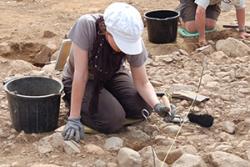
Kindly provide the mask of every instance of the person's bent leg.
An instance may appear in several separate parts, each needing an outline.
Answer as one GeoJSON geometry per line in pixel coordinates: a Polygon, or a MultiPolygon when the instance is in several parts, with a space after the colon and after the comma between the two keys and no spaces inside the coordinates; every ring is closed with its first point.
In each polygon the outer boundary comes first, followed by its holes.
{"type": "Polygon", "coordinates": [[[216,20],[215,20],[208,18],[206,20],[206,30],[211,30],[215,28],[216,26],[216,20]]]}
{"type": "Polygon", "coordinates": [[[95,129],[100,132],[105,133],[113,133],[118,131],[122,128],[125,121],[125,111],[124,111],[122,106],[121,105],[112,94],[105,89],[104,88],[100,91],[98,103],[98,107],[96,112],[88,110],[90,103],[90,101],[87,101],[87,103],[83,102],[83,106],[84,110],[82,114],[82,119],[83,123],[92,128],[95,129]],[[95,113],[90,113],[93,112],[95,113]]]}
{"type": "Polygon", "coordinates": [[[126,113],[126,117],[128,118],[139,119],[143,119],[142,113],[141,113],[143,109],[145,109],[149,111],[149,115],[152,111],[152,108],[144,101],[135,88],[133,84],[132,77],[124,70],[120,70],[120,71],[115,74],[115,75],[105,86],[106,89],[113,94],[122,106],[126,113]]]}
{"type": "Polygon", "coordinates": [[[184,22],[184,27],[188,32],[192,33],[197,32],[197,27],[196,29],[195,21],[186,21],[188,22],[184,22]]]}
{"type": "Polygon", "coordinates": [[[182,27],[186,29],[187,31],[192,33],[193,32],[197,32],[196,26],[195,23],[195,15],[197,6],[194,2],[193,0],[180,0],[180,4],[181,2],[179,9],[180,7],[180,16],[182,24],[182,27]]]}
{"type": "Polygon", "coordinates": [[[216,25],[217,20],[221,12],[221,10],[219,6],[220,5],[212,5],[208,6],[208,7],[206,11],[206,29],[209,30],[214,29],[216,25]]]}
{"type": "MultiPolygon", "coordinates": [[[[93,96],[94,86],[93,81],[88,81],[87,86],[86,84],[85,94],[82,102],[81,113],[81,121],[83,124],[88,126],[100,132],[107,133],[112,133],[117,131],[121,129],[125,120],[125,113],[122,107],[119,103],[107,90],[103,89],[100,92],[99,96],[99,100],[97,110],[96,112],[92,113],[89,110],[90,103],[93,96]]],[[[65,95],[63,99],[66,103],[70,104],[72,80],[68,79],[67,80],[63,80],[64,86],[64,91],[65,95]]]]}

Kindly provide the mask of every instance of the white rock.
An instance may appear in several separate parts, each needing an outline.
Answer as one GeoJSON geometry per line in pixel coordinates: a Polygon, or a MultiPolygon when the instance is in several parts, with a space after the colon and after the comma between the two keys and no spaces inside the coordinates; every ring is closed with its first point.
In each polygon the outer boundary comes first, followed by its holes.
{"type": "Polygon", "coordinates": [[[224,40],[220,40],[216,43],[216,47],[217,51],[221,51],[225,52],[228,56],[234,57],[238,57],[245,56],[250,54],[250,49],[247,45],[240,41],[236,39],[230,37],[224,40]]]}
{"type": "Polygon", "coordinates": [[[118,161],[119,167],[141,167],[142,165],[142,160],[140,154],[134,150],[131,149],[127,147],[124,147],[120,149],[118,153],[117,159],[118,161]]]}
{"type": "Polygon", "coordinates": [[[70,155],[80,153],[81,152],[80,149],[80,145],[77,143],[73,141],[64,141],[64,151],[68,154],[70,155]]]}
{"type": "Polygon", "coordinates": [[[214,52],[214,47],[213,49],[212,45],[207,45],[196,49],[196,52],[200,52],[206,55],[209,55],[214,52]]]}
{"type": "Polygon", "coordinates": [[[55,69],[55,63],[50,63],[52,64],[45,65],[41,70],[48,74],[52,74],[57,72],[55,69]]]}
{"type": "Polygon", "coordinates": [[[215,150],[218,151],[227,151],[233,149],[233,147],[229,145],[220,145],[216,147],[215,150]]]}
{"type": "Polygon", "coordinates": [[[178,160],[173,163],[172,167],[207,167],[206,163],[205,163],[201,157],[197,155],[187,154],[183,154],[178,160]]]}
{"type": "Polygon", "coordinates": [[[153,167],[155,165],[157,167],[168,167],[168,165],[164,162],[159,159],[155,151],[151,146],[146,146],[148,147],[145,147],[139,151],[140,154],[142,158],[143,163],[142,164],[143,167],[153,167]]]}
{"type": "Polygon", "coordinates": [[[180,49],[179,50],[180,54],[187,56],[189,56],[189,54],[186,50],[180,49]]]}
{"type": "Polygon", "coordinates": [[[105,162],[101,160],[96,160],[94,163],[94,167],[106,167],[107,166],[105,162]]]}
{"type": "Polygon", "coordinates": [[[44,154],[52,152],[54,150],[50,143],[46,140],[43,139],[39,140],[39,141],[37,145],[37,146],[39,153],[44,154]]]}
{"type": "Polygon", "coordinates": [[[92,144],[88,144],[84,146],[84,150],[85,149],[87,153],[89,153],[97,155],[103,155],[105,153],[103,149],[100,147],[96,145],[92,144]]]}
{"type": "Polygon", "coordinates": [[[209,154],[210,162],[211,163],[215,165],[215,166],[222,167],[249,167],[250,165],[250,163],[248,161],[241,158],[235,155],[228,153],[220,151],[215,151],[217,152],[213,152],[209,154]]]}
{"type": "Polygon", "coordinates": [[[105,149],[112,151],[116,151],[120,149],[122,146],[123,148],[123,140],[121,138],[117,137],[113,137],[106,139],[104,146],[105,149]]]}
{"type": "Polygon", "coordinates": [[[172,135],[176,135],[180,128],[180,126],[176,125],[169,125],[171,126],[167,126],[162,130],[167,134],[172,135]]]}
{"type": "Polygon", "coordinates": [[[230,134],[234,134],[235,132],[235,124],[233,122],[229,121],[225,121],[224,123],[223,121],[223,130],[230,134]]]}

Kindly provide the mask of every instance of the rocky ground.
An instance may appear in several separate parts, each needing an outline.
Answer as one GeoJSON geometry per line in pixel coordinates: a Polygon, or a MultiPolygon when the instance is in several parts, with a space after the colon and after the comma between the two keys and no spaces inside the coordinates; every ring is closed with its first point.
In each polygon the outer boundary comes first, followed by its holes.
{"type": "MultiPolygon", "coordinates": [[[[13,128],[5,92],[1,85],[0,92],[0,167],[21,167],[25,166],[40,167],[49,167],[66,166],[79,167],[83,166],[106,167],[127,166],[160,167],[164,166],[179,167],[245,167],[250,166],[250,67],[250,41],[239,39],[235,30],[222,28],[223,24],[235,23],[234,11],[223,13],[218,22],[218,31],[213,33],[209,34],[210,46],[198,48],[196,39],[185,39],[178,36],[176,43],[158,45],[148,42],[147,31],[145,27],[144,40],[151,55],[147,63],[147,70],[152,83],[158,91],[166,91],[173,94],[177,90],[186,90],[195,92],[199,86],[199,94],[210,97],[209,101],[196,104],[190,110],[198,114],[209,113],[215,118],[212,128],[204,128],[192,123],[187,122],[181,126],[171,123],[167,123],[154,114],[146,121],[129,127],[125,130],[117,134],[86,134],[84,139],[79,144],[72,142],[64,142],[60,134],[55,132],[36,134],[26,134],[22,132],[18,132],[13,128]],[[198,82],[202,78],[200,88],[198,82]],[[204,72],[201,78],[202,69],[204,72]]],[[[63,0],[59,1],[53,0],[1,0],[0,5],[1,12],[0,35],[0,81],[3,82],[11,76],[36,75],[52,76],[56,78],[61,78],[61,72],[54,70],[54,63],[62,40],[70,27],[81,14],[92,12],[102,12],[105,7],[112,0],[86,1],[75,0],[69,1],[63,0]]],[[[178,3],[174,1],[152,0],[140,0],[136,1],[126,0],[138,8],[142,14],[147,11],[155,9],[174,9],[178,3]]],[[[192,101],[172,97],[172,101],[177,107],[178,114],[185,117],[189,111],[192,101]]],[[[61,101],[59,126],[64,125],[67,110],[61,101]]],[[[246,20],[249,25],[250,15],[247,9],[246,20]]],[[[247,2],[247,8],[250,8],[250,2],[247,2]]]]}

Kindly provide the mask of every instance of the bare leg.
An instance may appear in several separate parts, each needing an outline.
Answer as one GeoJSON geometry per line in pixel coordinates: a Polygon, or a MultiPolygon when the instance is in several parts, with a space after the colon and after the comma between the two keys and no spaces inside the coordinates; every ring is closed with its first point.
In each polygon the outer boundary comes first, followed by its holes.
{"type": "MultiPolygon", "coordinates": [[[[193,33],[193,32],[197,32],[197,27],[196,29],[195,21],[186,21],[188,22],[183,22],[181,23],[183,28],[185,28],[188,32],[193,33]]],[[[215,28],[216,24],[216,20],[215,20],[208,18],[206,20],[206,30],[210,30],[215,28]]]]}

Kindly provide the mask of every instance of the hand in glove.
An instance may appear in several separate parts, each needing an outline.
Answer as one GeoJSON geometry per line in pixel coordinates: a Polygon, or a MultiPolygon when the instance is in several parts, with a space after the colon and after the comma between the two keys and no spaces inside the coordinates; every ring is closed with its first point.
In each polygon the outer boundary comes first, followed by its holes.
{"type": "Polygon", "coordinates": [[[63,132],[62,133],[62,134],[64,138],[64,140],[73,140],[77,142],[78,142],[83,138],[84,134],[84,128],[81,122],[80,123],[80,118],[68,118],[68,120],[67,124],[66,124],[63,132]]]}
{"type": "Polygon", "coordinates": [[[169,117],[169,119],[174,119],[176,111],[176,107],[172,104],[171,103],[170,108],[165,105],[161,103],[159,103],[155,105],[154,108],[153,108],[156,113],[160,116],[164,118],[167,117],[169,117]]]}

